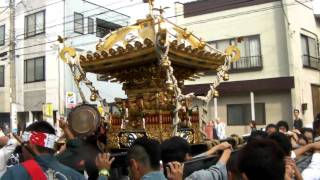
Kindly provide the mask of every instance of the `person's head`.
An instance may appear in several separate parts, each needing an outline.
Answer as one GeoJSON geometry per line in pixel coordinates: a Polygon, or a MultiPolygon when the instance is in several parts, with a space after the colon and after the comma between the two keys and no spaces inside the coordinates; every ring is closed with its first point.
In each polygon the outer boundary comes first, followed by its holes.
{"type": "Polygon", "coordinates": [[[266,127],[266,132],[269,136],[270,135],[274,133],[278,132],[278,127],[274,124],[268,124],[266,127]]]}
{"type": "Polygon", "coordinates": [[[315,136],[320,136],[320,114],[318,114],[316,119],[314,120],[313,125],[313,129],[315,133],[315,136]]]}
{"type": "Polygon", "coordinates": [[[279,130],[279,132],[284,133],[286,133],[289,129],[288,123],[285,121],[279,121],[277,124],[277,126],[279,130]]]}
{"type": "Polygon", "coordinates": [[[243,178],[246,180],[257,180],[255,179],[264,180],[284,180],[285,170],[284,154],[282,150],[274,141],[266,139],[262,140],[257,140],[247,144],[244,148],[240,150],[238,158],[238,166],[239,170],[242,174],[243,178]]]}
{"type": "Polygon", "coordinates": [[[298,119],[300,111],[298,109],[294,109],[293,112],[295,119],[298,119]]]}
{"type": "Polygon", "coordinates": [[[266,132],[259,130],[255,130],[257,131],[252,131],[247,141],[247,143],[249,143],[253,141],[258,140],[264,139],[268,137],[268,134],[266,132]]]}
{"type": "Polygon", "coordinates": [[[234,151],[227,162],[226,167],[227,167],[228,179],[229,180],[235,180],[242,179],[241,174],[239,171],[239,169],[237,165],[238,153],[240,151],[234,151]]]}
{"type": "Polygon", "coordinates": [[[275,133],[271,135],[270,134],[269,139],[275,141],[283,151],[284,152],[286,156],[290,156],[291,155],[292,145],[289,138],[285,134],[281,133],[275,133]]]}
{"type": "Polygon", "coordinates": [[[9,137],[5,136],[1,136],[0,139],[0,148],[1,148],[6,145],[7,145],[8,141],[9,141],[9,137]]]}
{"type": "Polygon", "coordinates": [[[313,129],[309,128],[303,128],[301,131],[301,132],[307,139],[307,143],[310,144],[308,143],[313,143],[314,139],[314,133],[313,129]]]}
{"type": "Polygon", "coordinates": [[[163,163],[164,164],[174,161],[183,162],[191,159],[191,148],[189,143],[184,139],[180,137],[176,136],[175,137],[171,137],[171,138],[164,141],[161,145],[161,156],[163,163]]]}
{"type": "Polygon", "coordinates": [[[308,140],[304,135],[300,134],[298,136],[298,141],[297,142],[299,146],[304,146],[308,144],[308,140]]]}
{"type": "MultiPolygon", "coordinates": [[[[28,126],[25,130],[24,134],[23,135],[23,140],[27,143],[27,147],[31,150],[36,154],[54,154],[55,150],[54,152],[53,146],[55,142],[55,130],[48,122],[44,121],[36,121],[28,126]]],[[[22,150],[22,154],[25,160],[31,159],[33,157],[27,149],[23,147],[22,150]]]]}
{"type": "Polygon", "coordinates": [[[135,140],[135,141],[130,148],[128,152],[128,160],[130,171],[130,175],[133,180],[139,180],[146,174],[153,171],[158,171],[160,168],[161,151],[160,150],[160,143],[156,140],[145,137],[143,137],[135,140]]]}

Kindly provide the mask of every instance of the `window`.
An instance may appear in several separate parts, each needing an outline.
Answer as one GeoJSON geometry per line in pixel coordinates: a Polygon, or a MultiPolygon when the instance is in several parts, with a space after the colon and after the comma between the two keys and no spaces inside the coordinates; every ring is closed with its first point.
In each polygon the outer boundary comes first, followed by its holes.
{"type": "Polygon", "coordinates": [[[41,34],[45,32],[45,11],[41,11],[27,16],[25,16],[25,37],[30,37],[35,36],[41,34]]]}
{"type": "Polygon", "coordinates": [[[35,82],[40,81],[44,81],[45,79],[45,58],[43,57],[40,57],[36,58],[27,60],[26,59],[24,63],[25,65],[24,70],[25,68],[25,83],[35,82]]]}
{"type": "Polygon", "coordinates": [[[41,111],[32,111],[33,121],[33,122],[36,121],[43,121],[43,112],[41,111]]]}
{"type": "Polygon", "coordinates": [[[0,87],[4,87],[5,83],[5,66],[0,66],[0,87]]]}
{"type": "Polygon", "coordinates": [[[94,32],[94,19],[90,18],[88,18],[88,34],[93,34],[94,32]]]}
{"type": "MultiPolygon", "coordinates": [[[[234,104],[230,105],[227,105],[227,121],[228,125],[248,125],[251,120],[251,108],[250,104],[234,104]]],[[[255,114],[256,124],[259,125],[265,125],[265,104],[263,103],[255,103],[255,114]]]]}
{"type": "MultiPolygon", "coordinates": [[[[237,44],[237,46],[240,50],[241,56],[240,60],[237,61],[231,64],[230,72],[234,72],[245,71],[257,70],[261,70],[262,68],[262,60],[260,44],[260,37],[257,35],[252,36],[244,37],[242,42],[237,44]]],[[[210,43],[213,47],[223,51],[224,50],[231,45],[235,45],[235,40],[233,39],[229,39],[225,40],[221,40],[210,43]]]]}
{"type": "Polygon", "coordinates": [[[74,32],[82,34],[84,33],[84,18],[83,14],[77,13],[75,11],[74,16],[74,32]]]}
{"type": "Polygon", "coordinates": [[[303,63],[304,67],[307,67],[316,69],[320,70],[319,62],[320,60],[318,54],[318,49],[316,40],[310,37],[303,35],[301,35],[301,41],[302,55],[303,63]]]}
{"type": "Polygon", "coordinates": [[[0,26],[0,46],[4,45],[5,43],[5,25],[1,25],[3,26],[0,26]]]}
{"type": "Polygon", "coordinates": [[[120,25],[110,22],[99,19],[96,19],[96,36],[102,38],[112,31],[113,31],[121,27],[120,25]]]}

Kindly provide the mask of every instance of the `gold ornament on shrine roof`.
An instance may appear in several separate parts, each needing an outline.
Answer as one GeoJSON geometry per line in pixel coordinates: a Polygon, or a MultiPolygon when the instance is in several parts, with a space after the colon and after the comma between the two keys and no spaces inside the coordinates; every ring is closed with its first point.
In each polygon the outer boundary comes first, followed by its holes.
{"type": "MultiPolygon", "coordinates": [[[[96,51],[76,54],[74,48],[68,47],[63,48],[60,52],[60,58],[69,64],[67,54],[76,60],[71,68],[77,68],[81,76],[75,76],[75,81],[84,83],[87,87],[92,88],[93,84],[86,77],[87,72],[93,73],[101,75],[100,80],[121,83],[128,99],[122,101],[116,100],[120,113],[119,119],[112,119],[112,113],[109,117],[110,122],[114,127],[113,132],[121,132],[125,129],[126,131],[146,129],[147,134],[158,139],[164,139],[171,136],[170,131],[177,136],[177,128],[180,121],[185,121],[184,123],[188,125],[191,120],[188,113],[180,110],[184,108],[187,112],[188,102],[182,105],[181,101],[190,99],[195,97],[204,102],[202,104],[208,103],[214,97],[218,97],[219,93],[216,88],[222,80],[226,81],[230,79],[227,72],[230,67],[230,63],[240,59],[240,50],[235,46],[230,46],[224,51],[220,51],[211,46],[203,39],[196,36],[192,31],[181,27],[171,22],[163,16],[165,8],[154,8],[154,0],[143,0],[149,3],[149,13],[145,19],[138,20],[135,24],[118,29],[108,34],[96,44],[96,51]],[[207,95],[202,97],[196,96],[192,93],[183,96],[181,88],[186,80],[193,81],[205,75],[207,71],[217,72],[217,77],[210,86],[207,95]]],[[[201,136],[193,133],[199,133],[203,128],[197,125],[201,121],[207,121],[199,115],[198,122],[192,125],[195,131],[188,135],[190,141],[196,141],[201,136]]],[[[102,105],[102,99],[97,90],[91,90],[90,100],[93,101],[99,100],[102,105]]],[[[126,141],[121,135],[113,139],[118,142],[126,141]]],[[[207,111],[206,106],[203,105],[202,110],[204,115],[207,111]]],[[[102,111],[108,111],[105,105],[102,111]]]]}
{"type": "MultiPolygon", "coordinates": [[[[164,46],[166,42],[169,47],[168,57],[172,66],[177,66],[188,69],[192,69],[198,72],[203,72],[211,70],[215,70],[220,66],[224,64],[226,56],[230,55],[234,55],[234,52],[238,53],[235,47],[229,53],[230,49],[225,53],[211,47],[202,39],[194,35],[190,30],[181,27],[162,17],[163,9],[157,9],[153,8],[153,1],[147,1],[152,7],[153,11],[158,10],[160,15],[149,14],[146,19],[139,20],[133,25],[121,28],[105,36],[103,40],[96,45],[96,51],[92,53],[85,53],[80,55],[80,63],[82,68],[87,72],[102,74],[120,69],[143,65],[151,63],[155,63],[158,61],[157,52],[157,43],[164,46]]],[[[166,67],[168,66],[168,62],[164,61],[162,65],[166,67]]],[[[111,76],[115,76],[112,72],[107,74],[111,76]]],[[[114,80],[119,80],[116,76],[114,80]]],[[[190,77],[185,77],[183,78],[187,79],[190,77]]]]}

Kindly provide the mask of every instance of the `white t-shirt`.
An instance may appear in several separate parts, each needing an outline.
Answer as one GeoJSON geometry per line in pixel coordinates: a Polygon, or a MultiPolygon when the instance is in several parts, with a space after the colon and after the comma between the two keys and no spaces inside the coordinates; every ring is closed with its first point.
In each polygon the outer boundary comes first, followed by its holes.
{"type": "Polygon", "coordinates": [[[17,141],[14,139],[10,139],[7,144],[8,145],[6,145],[2,148],[0,150],[0,179],[4,173],[5,173],[7,169],[7,165],[6,164],[8,160],[8,159],[10,156],[14,151],[17,145],[17,141]]]}
{"type": "Polygon", "coordinates": [[[218,135],[219,139],[225,139],[226,138],[225,131],[225,124],[221,122],[220,123],[216,125],[217,137],[218,135]]]}
{"type": "Polygon", "coordinates": [[[320,180],[320,153],[314,153],[312,157],[311,163],[309,165],[302,173],[302,176],[304,180],[320,180]]]}

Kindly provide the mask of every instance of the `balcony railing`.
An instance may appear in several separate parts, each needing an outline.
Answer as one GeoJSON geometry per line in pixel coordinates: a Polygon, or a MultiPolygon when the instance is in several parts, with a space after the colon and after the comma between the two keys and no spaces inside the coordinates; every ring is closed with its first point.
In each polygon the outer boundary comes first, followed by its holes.
{"type": "Polygon", "coordinates": [[[230,71],[231,72],[240,72],[253,71],[257,71],[262,69],[262,56],[250,56],[246,57],[243,57],[241,58],[237,61],[231,64],[230,71]]]}
{"type": "Polygon", "coordinates": [[[313,69],[320,70],[320,58],[315,57],[307,55],[304,55],[302,56],[303,60],[303,65],[304,67],[313,69]]]}

